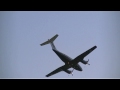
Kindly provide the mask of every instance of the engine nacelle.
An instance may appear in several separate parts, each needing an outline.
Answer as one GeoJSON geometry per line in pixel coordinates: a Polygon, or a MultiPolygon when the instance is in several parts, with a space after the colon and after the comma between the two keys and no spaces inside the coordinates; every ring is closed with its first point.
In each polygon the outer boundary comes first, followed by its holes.
{"type": "Polygon", "coordinates": [[[86,64],[88,64],[88,61],[82,60],[81,63],[86,64]]]}
{"type": "Polygon", "coordinates": [[[67,69],[61,69],[64,71],[69,74],[71,74],[72,71],[71,71],[67,69]]]}

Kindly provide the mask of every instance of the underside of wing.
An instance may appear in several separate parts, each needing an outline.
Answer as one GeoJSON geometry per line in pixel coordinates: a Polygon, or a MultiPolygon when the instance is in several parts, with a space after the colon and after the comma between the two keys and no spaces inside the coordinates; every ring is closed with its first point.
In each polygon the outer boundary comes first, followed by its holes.
{"type": "Polygon", "coordinates": [[[83,59],[85,57],[90,53],[97,48],[97,46],[93,46],[93,47],[81,54],[74,59],[73,62],[79,62],[79,60],[83,59]]]}
{"type": "Polygon", "coordinates": [[[45,76],[48,77],[55,74],[60,73],[58,72],[64,71],[69,74],[72,72],[68,70],[70,68],[66,65],[64,65],[56,69],[50,73],[45,76]]]}
{"type": "Polygon", "coordinates": [[[69,74],[71,73],[71,71],[67,69],[64,69],[65,72],[69,74]]]}
{"type": "Polygon", "coordinates": [[[62,70],[62,68],[60,67],[50,73],[45,76],[48,77],[57,73],[61,72],[62,70]]]}
{"type": "Polygon", "coordinates": [[[81,54],[80,57],[84,58],[86,56],[92,52],[93,50],[97,48],[97,46],[93,46],[93,47],[81,54]]]}

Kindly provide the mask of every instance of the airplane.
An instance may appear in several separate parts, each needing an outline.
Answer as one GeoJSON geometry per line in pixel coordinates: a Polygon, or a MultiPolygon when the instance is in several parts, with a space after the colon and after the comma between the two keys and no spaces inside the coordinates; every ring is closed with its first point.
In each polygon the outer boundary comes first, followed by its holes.
{"type": "Polygon", "coordinates": [[[58,57],[66,64],[58,68],[46,75],[46,77],[48,77],[58,73],[62,71],[63,71],[69,74],[72,74],[73,77],[73,73],[71,73],[75,70],[74,69],[78,71],[83,71],[81,67],[78,63],[80,62],[86,65],[86,64],[91,65],[87,62],[89,62],[89,58],[88,61],[84,60],[85,57],[90,53],[98,47],[96,46],[94,46],[88,50],[83,53],[79,55],[75,58],[73,59],[70,57],[59,51],[58,51],[53,42],[54,42],[54,41],[58,36],[58,34],[57,34],[54,36],[50,39],[49,39],[45,42],[39,45],[43,46],[49,44],[51,44],[52,49],[58,56],[58,57]],[[73,70],[68,70],[69,68],[73,68],[73,70]]]}

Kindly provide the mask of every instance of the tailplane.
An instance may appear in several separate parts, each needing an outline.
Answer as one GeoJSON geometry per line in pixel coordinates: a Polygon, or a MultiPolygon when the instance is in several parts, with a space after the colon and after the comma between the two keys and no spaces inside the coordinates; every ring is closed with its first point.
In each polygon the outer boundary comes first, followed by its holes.
{"type": "Polygon", "coordinates": [[[52,48],[55,49],[56,49],[56,48],[53,42],[58,36],[58,34],[57,34],[54,36],[50,39],[49,39],[41,44],[39,45],[43,46],[49,44],[51,44],[52,48]]]}

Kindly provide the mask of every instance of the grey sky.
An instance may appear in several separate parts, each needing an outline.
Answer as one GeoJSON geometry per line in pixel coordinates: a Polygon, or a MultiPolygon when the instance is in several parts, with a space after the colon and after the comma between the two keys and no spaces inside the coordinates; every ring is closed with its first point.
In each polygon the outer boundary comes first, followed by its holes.
{"type": "Polygon", "coordinates": [[[66,73],[64,71],[50,77],[51,78],[120,78],[120,70],[119,72],[120,64],[120,59],[119,55],[120,49],[119,50],[120,42],[119,37],[120,29],[120,12],[118,11],[1,11],[0,14],[0,43],[1,41],[0,48],[0,78],[47,78],[44,76],[64,64],[59,58],[52,50],[50,45],[42,46],[39,45],[56,34],[60,35],[57,38],[54,43],[56,46],[58,50],[68,55],[72,58],[74,58],[90,48],[96,44],[98,48],[91,53],[89,55],[85,57],[86,60],[89,59],[90,66],[88,65],[84,65],[81,63],[79,63],[81,66],[83,70],[82,72],[74,70],[73,74],[75,74],[73,76],[66,73]]]}

